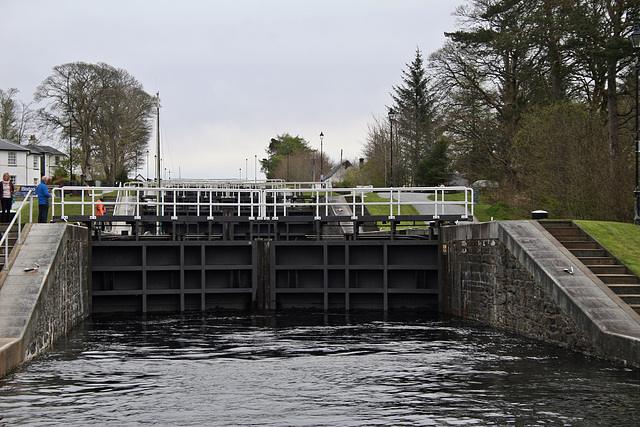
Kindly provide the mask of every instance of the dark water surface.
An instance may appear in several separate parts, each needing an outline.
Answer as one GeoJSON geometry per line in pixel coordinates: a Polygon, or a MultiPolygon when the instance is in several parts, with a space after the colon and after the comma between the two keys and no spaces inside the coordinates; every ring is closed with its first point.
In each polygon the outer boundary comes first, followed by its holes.
{"type": "Polygon", "coordinates": [[[325,314],[299,314],[218,316],[206,314],[91,319],[50,352],[0,380],[0,425],[123,425],[308,426],[537,425],[640,425],[640,369],[634,369],[456,319],[438,317],[325,314]]]}

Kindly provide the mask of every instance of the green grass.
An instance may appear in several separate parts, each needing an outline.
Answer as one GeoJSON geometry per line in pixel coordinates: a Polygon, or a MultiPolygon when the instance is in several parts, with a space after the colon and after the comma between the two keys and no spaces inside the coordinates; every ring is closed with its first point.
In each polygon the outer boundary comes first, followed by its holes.
{"type": "Polygon", "coordinates": [[[484,222],[492,220],[510,220],[529,219],[529,216],[503,202],[498,202],[494,204],[479,203],[474,206],[474,215],[480,222],[484,222]]]}
{"type": "Polygon", "coordinates": [[[637,274],[640,274],[640,227],[629,223],[625,223],[601,221],[592,221],[578,220],[574,221],[603,245],[615,256],[630,268],[637,274]]]}
{"type": "MultiPolygon", "coordinates": [[[[529,219],[529,215],[514,208],[503,202],[498,202],[494,204],[489,203],[489,197],[488,197],[481,193],[479,199],[480,203],[474,205],[474,215],[477,220],[481,222],[485,222],[493,220],[510,220],[529,219]]],[[[445,193],[445,201],[465,201],[465,192],[455,192],[453,193],[445,193]]],[[[428,197],[433,200],[434,196],[428,197]]]]}
{"type": "MultiPolygon", "coordinates": [[[[81,205],[65,205],[65,215],[81,215],[81,205]]],[[[38,204],[37,197],[34,197],[31,208],[32,212],[32,218],[33,222],[37,222],[38,214],[38,204]]],[[[84,215],[93,215],[93,210],[90,205],[91,200],[92,200],[90,196],[85,196],[84,200],[85,204],[84,215]]],[[[21,212],[21,219],[23,223],[29,222],[29,209],[25,206],[21,212]]],[[[78,202],[82,200],[82,198],[78,196],[67,196],[65,198],[65,202],[70,201],[78,202]]],[[[51,220],[52,212],[52,207],[50,202],[48,217],[48,221],[51,220]]],[[[56,215],[61,215],[60,205],[56,205],[56,215]]],[[[103,195],[114,195],[117,193],[113,192],[111,193],[106,193],[103,195]]],[[[55,203],[59,202],[59,198],[57,198],[55,203]]],[[[22,201],[22,199],[16,199],[16,201],[22,201]]],[[[95,200],[97,200],[96,196],[95,200]]]]}
{"type": "MultiPolygon", "coordinates": [[[[390,212],[389,207],[389,199],[381,197],[375,193],[365,193],[365,203],[368,210],[371,215],[381,215],[388,216],[390,212]],[[383,205],[374,205],[370,203],[381,203],[379,202],[386,203],[383,205]]],[[[416,222],[399,222],[397,228],[425,228],[427,227],[425,223],[420,221],[416,222]]],[[[418,212],[414,206],[410,205],[401,205],[400,210],[400,215],[418,215],[418,212]]],[[[378,222],[378,227],[383,230],[390,228],[388,224],[383,222],[378,222]]]]}

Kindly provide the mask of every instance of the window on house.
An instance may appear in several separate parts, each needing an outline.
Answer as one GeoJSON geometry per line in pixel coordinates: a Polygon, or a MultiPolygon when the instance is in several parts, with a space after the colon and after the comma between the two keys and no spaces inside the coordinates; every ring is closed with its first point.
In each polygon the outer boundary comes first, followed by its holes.
{"type": "Polygon", "coordinates": [[[58,166],[60,165],[60,156],[55,156],[55,165],[58,166]]]}
{"type": "Polygon", "coordinates": [[[10,175],[10,180],[14,185],[16,184],[17,176],[15,175],[10,175]]]}
{"type": "Polygon", "coordinates": [[[14,152],[8,152],[8,165],[11,166],[16,166],[16,153],[14,152]]]}
{"type": "Polygon", "coordinates": [[[35,169],[39,168],[39,158],[36,156],[34,156],[33,161],[33,168],[35,169]]]}
{"type": "Polygon", "coordinates": [[[38,185],[39,184],[38,179],[39,178],[34,178],[33,180],[33,184],[36,185],[38,185]]]}

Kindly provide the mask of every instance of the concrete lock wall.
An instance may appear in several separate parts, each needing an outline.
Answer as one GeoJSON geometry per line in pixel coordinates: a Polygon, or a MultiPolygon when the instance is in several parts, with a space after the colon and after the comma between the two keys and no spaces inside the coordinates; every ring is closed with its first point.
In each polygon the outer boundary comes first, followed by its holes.
{"type": "Polygon", "coordinates": [[[87,228],[64,224],[33,224],[7,277],[0,291],[0,375],[3,375],[21,363],[30,359],[51,347],[56,339],[65,335],[91,313],[91,302],[89,292],[89,237],[87,228]]]}
{"type": "Polygon", "coordinates": [[[441,311],[476,320],[501,328],[515,331],[524,335],[640,366],[640,324],[636,316],[623,307],[623,302],[613,297],[592,280],[577,260],[550,240],[548,233],[535,221],[514,221],[477,224],[443,228],[441,232],[442,252],[442,279],[439,302],[441,311]],[[573,267],[573,275],[564,270],[573,267]]]}

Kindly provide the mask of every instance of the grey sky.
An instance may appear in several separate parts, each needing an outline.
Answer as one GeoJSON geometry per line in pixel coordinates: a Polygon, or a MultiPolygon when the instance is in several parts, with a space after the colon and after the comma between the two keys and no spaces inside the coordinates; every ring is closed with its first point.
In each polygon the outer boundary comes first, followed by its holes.
{"type": "MultiPolygon", "coordinates": [[[[286,132],[303,137],[315,148],[320,149],[319,133],[324,132],[324,151],[334,160],[339,160],[341,148],[346,159],[359,158],[368,125],[374,117],[385,116],[392,87],[400,83],[402,70],[414,59],[416,47],[420,48],[425,58],[444,44],[444,32],[455,30],[454,10],[465,0],[231,0],[223,1],[59,0],[0,0],[0,37],[3,41],[0,68],[0,89],[17,88],[23,101],[30,101],[34,90],[50,73],[53,66],[75,61],[102,62],[129,71],[151,95],[160,92],[163,170],[171,171],[171,177],[196,178],[240,177],[254,178],[254,157],[263,158],[270,138],[286,132]]],[[[154,148],[149,157],[153,163],[154,148]]],[[[145,176],[146,167],[139,170],[145,176]]]]}

